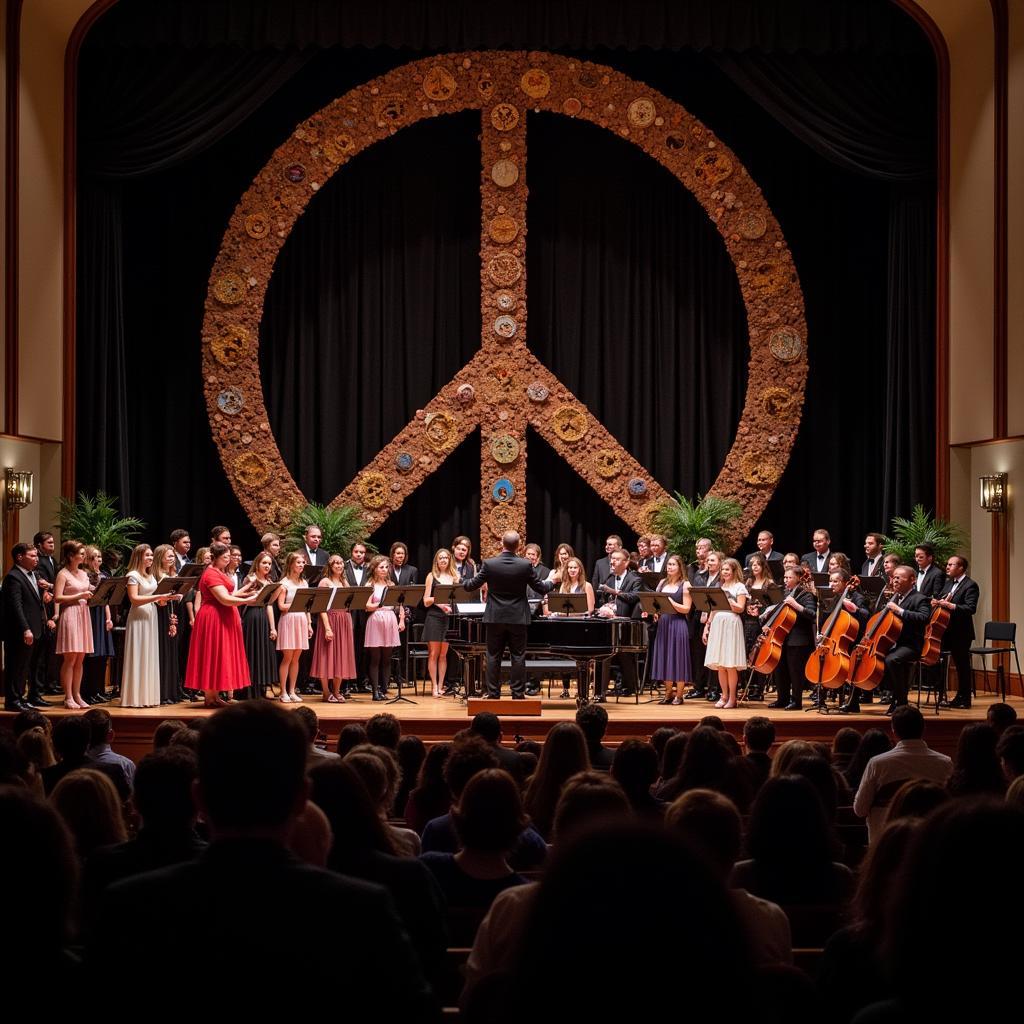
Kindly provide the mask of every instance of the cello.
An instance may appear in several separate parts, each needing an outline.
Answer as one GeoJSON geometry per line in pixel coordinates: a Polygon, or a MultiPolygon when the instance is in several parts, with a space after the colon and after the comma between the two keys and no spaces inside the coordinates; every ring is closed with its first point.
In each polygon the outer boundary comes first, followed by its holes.
{"type": "Polygon", "coordinates": [[[844,609],[843,603],[851,590],[860,586],[858,577],[852,577],[838,597],[834,608],[823,626],[817,646],[809,656],[805,668],[805,677],[812,686],[820,686],[830,689],[837,689],[845,683],[849,675],[851,659],[850,652],[859,630],[859,624],[856,618],[844,609]]]}
{"type": "Polygon", "coordinates": [[[940,658],[942,638],[950,622],[951,612],[939,604],[933,602],[933,606],[929,620],[926,626],[920,659],[923,666],[933,666],[937,664],[940,658]]]}
{"type": "MultiPolygon", "coordinates": [[[[766,675],[771,674],[777,667],[781,659],[783,646],[787,637],[797,621],[798,613],[782,600],[770,613],[766,625],[766,631],[757,640],[751,652],[749,666],[753,671],[766,675]]],[[[809,569],[805,566],[801,566],[802,571],[801,580],[793,590],[793,594],[804,588],[809,569]]]]}
{"type": "Polygon", "coordinates": [[[869,619],[863,635],[851,654],[851,664],[847,681],[864,690],[873,690],[880,684],[884,675],[886,654],[892,649],[898,639],[903,626],[902,619],[886,606],[869,619]]]}

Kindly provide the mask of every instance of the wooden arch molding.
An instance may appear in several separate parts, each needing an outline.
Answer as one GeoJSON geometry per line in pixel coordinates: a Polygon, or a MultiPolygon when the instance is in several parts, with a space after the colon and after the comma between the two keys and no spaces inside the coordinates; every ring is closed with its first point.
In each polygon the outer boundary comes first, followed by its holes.
{"type": "Polygon", "coordinates": [[[744,510],[737,537],[747,533],[765,508],[787,463],[800,422],[807,371],[805,308],[796,270],[781,230],[758,187],[732,152],[678,103],[608,67],[548,53],[492,51],[434,56],[405,65],[346,93],[300,124],[259,173],[234,210],[211,273],[203,326],[203,375],[212,433],[232,487],[257,530],[283,526],[293,508],[307,500],[288,471],[270,426],[259,373],[258,340],[265,293],[279,251],[308,202],[332,175],[369,146],[425,118],[471,109],[481,111],[481,346],[477,353],[330,503],[358,505],[374,529],[396,510],[472,430],[481,429],[481,550],[494,550],[504,529],[526,530],[526,430],[531,426],[634,530],[644,531],[651,508],[669,495],[528,347],[526,292],[527,184],[526,120],[529,111],[544,111],[591,122],[640,147],[691,191],[720,232],[735,267],[747,313],[750,353],[747,391],[736,437],[710,493],[737,500],[744,510]]]}

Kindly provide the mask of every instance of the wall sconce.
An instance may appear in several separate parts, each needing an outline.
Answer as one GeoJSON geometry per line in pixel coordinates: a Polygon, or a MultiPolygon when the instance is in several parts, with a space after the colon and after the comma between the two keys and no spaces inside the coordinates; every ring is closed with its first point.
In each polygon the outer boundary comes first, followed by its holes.
{"type": "Polygon", "coordinates": [[[980,476],[980,505],[983,510],[990,512],[1005,512],[1007,507],[1007,473],[1002,473],[980,476]]]}
{"type": "Polygon", "coordinates": [[[4,493],[6,508],[10,511],[22,509],[31,503],[33,498],[33,473],[29,471],[21,471],[10,468],[5,468],[5,486],[4,493]]]}

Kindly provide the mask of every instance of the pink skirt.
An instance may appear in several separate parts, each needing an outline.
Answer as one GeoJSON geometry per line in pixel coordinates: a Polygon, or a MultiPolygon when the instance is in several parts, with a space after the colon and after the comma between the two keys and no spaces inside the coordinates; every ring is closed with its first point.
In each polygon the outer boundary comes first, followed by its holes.
{"type": "Polygon", "coordinates": [[[354,653],[353,626],[350,614],[345,611],[333,610],[328,612],[328,619],[334,639],[328,640],[322,624],[317,628],[313,655],[309,674],[313,678],[324,680],[331,679],[353,679],[357,676],[354,653]]]}
{"type": "Polygon", "coordinates": [[[81,604],[66,604],[62,607],[58,620],[56,643],[56,654],[84,653],[91,654],[94,649],[90,609],[86,603],[81,604]]]}
{"type": "Polygon", "coordinates": [[[309,648],[309,643],[307,619],[304,612],[287,612],[281,616],[277,626],[277,650],[305,650],[309,648]]]}
{"type": "Polygon", "coordinates": [[[393,609],[387,608],[373,612],[369,617],[366,625],[364,647],[396,647],[399,643],[399,634],[397,618],[393,609]]]}

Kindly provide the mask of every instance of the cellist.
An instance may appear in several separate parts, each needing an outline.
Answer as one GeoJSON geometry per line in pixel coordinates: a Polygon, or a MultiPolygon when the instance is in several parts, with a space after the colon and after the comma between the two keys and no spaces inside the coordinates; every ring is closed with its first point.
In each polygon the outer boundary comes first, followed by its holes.
{"type": "MultiPolygon", "coordinates": [[[[805,578],[802,568],[791,567],[786,570],[784,576],[785,591],[782,603],[788,605],[797,615],[796,621],[783,643],[782,656],[775,673],[777,692],[777,700],[769,708],[793,711],[801,709],[805,667],[808,656],[813,648],[817,605],[814,591],[803,585],[805,578]]],[[[775,606],[763,614],[762,618],[769,617],[775,606]]]]}
{"type": "MultiPolygon", "coordinates": [[[[869,608],[861,592],[856,589],[851,589],[843,602],[844,609],[856,619],[859,626],[859,631],[853,642],[854,644],[860,639],[871,613],[869,608]]],[[[851,575],[847,570],[839,569],[830,574],[830,587],[833,593],[837,595],[841,594],[846,587],[851,575]]],[[[859,688],[851,686],[851,695],[848,701],[839,709],[843,712],[854,713],[859,712],[859,704],[861,693],[859,688]]]]}
{"type": "Polygon", "coordinates": [[[902,625],[896,644],[885,657],[885,675],[881,685],[891,691],[892,701],[885,712],[890,716],[896,708],[907,705],[909,680],[912,663],[920,657],[924,636],[924,631],[931,615],[931,602],[929,598],[916,590],[917,574],[910,566],[900,565],[893,570],[892,581],[894,596],[885,607],[901,619],[902,625]]]}

